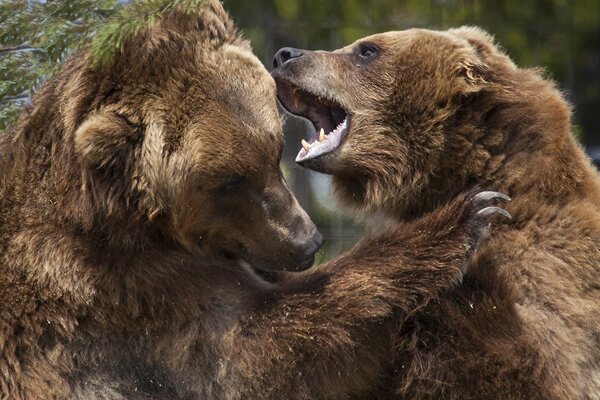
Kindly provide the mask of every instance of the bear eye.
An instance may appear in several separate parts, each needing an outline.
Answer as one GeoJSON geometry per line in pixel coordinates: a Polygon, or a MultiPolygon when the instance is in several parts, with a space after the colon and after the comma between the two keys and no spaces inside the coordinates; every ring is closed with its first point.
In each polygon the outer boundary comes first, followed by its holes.
{"type": "Polygon", "coordinates": [[[378,55],[379,51],[379,49],[375,46],[371,44],[364,44],[359,47],[358,52],[357,54],[359,58],[366,61],[372,59],[378,55]]]}
{"type": "Polygon", "coordinates": [[[238,190],[244,187],[247,182],[247,178],[245,176],[239,175],[234,175],[230,177],[229,177],[221,187],[221,189],[227,191],[231,191],[238,190]]]}

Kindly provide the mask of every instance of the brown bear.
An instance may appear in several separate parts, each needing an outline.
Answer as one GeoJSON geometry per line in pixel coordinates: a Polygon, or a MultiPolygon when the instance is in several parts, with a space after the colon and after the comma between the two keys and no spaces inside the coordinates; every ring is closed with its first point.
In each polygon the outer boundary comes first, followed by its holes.
{"type": "Polygon", "coordinates": [[[236,30],[219,2],[210,0],[196,14],[172,10],[124,42],[124,50],[104,67],[95,66],[86,50],[71,58],[57,77],[45,83],[15,127],[2,136],[0,148],[0,399],[342,399],[375,387],[391,361],[394,332],[400,321],[459,281],[483,239],[490,216],[501,211],[491,206],[498,193],[460,195],[455,202],[399,229],[367,239],[349,253],[317,269],[308,270],[321,238],[284,183],[278,164],[283,143],[275,95],[275,83],[236,30]],[[275,271],[277,282],[266,281],[258,270],[275,271]]]}
{"type": "Polygon", "coordinates": [[[515,217],[494,228],[492,238],[481,248],[462,286],[414,313],[405,323],[396,342],[397,359],[389,374],[395,375],[394,395],[409,399],[600,399],[600,179],[570,131],[570,108],[555,85],[537,69],[520,69],[496,46],[490,36],[478,28],[464,27],[443,32],[418,29],[372,35],[333,52],[283,48],[274,56],[274,71],[280,102],[289,112],[309,119],[316,129],[310,142],[304,141],[296,160],[303,166],[332,175],[334,189],[343,203],[361,211],[381,211],[400,222],[415,219],[475,184],[507,193],[515,200],[507,210],[515,217]]]}

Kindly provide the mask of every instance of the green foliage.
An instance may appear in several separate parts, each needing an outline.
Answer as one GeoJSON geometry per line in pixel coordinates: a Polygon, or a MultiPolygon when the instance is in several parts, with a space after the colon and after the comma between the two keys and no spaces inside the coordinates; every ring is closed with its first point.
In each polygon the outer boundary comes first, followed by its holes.
{"type": "Polygon", "coordinates": [[[188,13],[198,10],[205,0],[142,0],[123,5],[117,0],[65,0],[45,1],[3,0],[0,4],[0,82],[0,132],[4,131],[15,118],[20,109],[40,82],[56,73],[64,59],[73,52],[91,43],[91,56],[96,65],[105,65],[122,47],[125,38],[135,34],[151,25],[162,13],[175,9],[188,13]]]}
{"type": "Polygon", "coordinates": [[[119,8],[117,0],[96,0],[40,1],[3,0],[0,5],[0,133],[14,120],[22,105],[29,99],[32,90],[43,80],[55,73],[66,56],[86,42],[94,33],[96,27],[119,8]]]}

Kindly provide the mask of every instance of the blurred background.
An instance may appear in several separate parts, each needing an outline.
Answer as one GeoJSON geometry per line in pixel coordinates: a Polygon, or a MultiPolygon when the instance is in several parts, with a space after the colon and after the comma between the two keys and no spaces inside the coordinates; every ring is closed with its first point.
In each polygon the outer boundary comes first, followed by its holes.
{"type": "MultiPolygon", "coordinates": [[[[257,55],[270,70],[272,56],[280,47],[289,46],[302,48],[330,50],[344,46],[363,36],[383,31],[406,29],[412,27],[443,29],[467,24],[480,26],[492,34],[519,66],[541,66],[557,81],[574,108],[574,132],[591,155],[600,159],[600,1],[596,0],[266,0],[224,0],[224,5],[250,40],[257,55]]],[[[93,34],[96,26],[128,0],[0,0],[0,132],[10,124],[21,105],[29,100],[31,93],[45,77],[51,75],[74,47],[93,34]]],[[[300,141],[309,129],[300,119],[289,117],[285,128],[287,144],[282,167],[296,195],[320,228],[326,239],[320,258],[329,258],[355,242],[362,234],[361,224],[341,214],[330,194],[328,177],[298,168],[293,160],[300,147],[300,141]]]]}

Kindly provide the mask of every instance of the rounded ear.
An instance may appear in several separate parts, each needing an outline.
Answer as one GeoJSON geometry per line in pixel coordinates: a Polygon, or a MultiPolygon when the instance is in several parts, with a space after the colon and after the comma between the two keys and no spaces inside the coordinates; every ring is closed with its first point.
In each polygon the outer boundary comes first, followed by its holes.
{"type": "Polygon", "coordinates": [[[468,91],[475,92],[480,90],[484,85],[490,81],[490,77],[491,71],[485,60],[495,51],[495,47],[493,43],[493,39],[489,34],[477,27],[464,26],[459,28],[449,30],[449,33],[467,41],[469,45],[465,47],[464,51],[459,57],[456,68],[457,75],[462,77],[465,81],[468,87],[468,91]]]}
{"type": "Polygon", "coordinates": [[[130,151],[141,139],[141,129],[127,121],[125,117],[119,116],[115,114],[105,113],[98,113],[92,115],[85,120],[75,132],[75,147],[85,167],[92,170],[102,170],[114,168],[126,164],[132,155],[130,151]]]}
{"type": "Polygon", "coordinates": [[[477,91],[490,81],[488,77],[490,71],[488,66],[484,63],[478,60],[468,59],[470,58],[466,58],[461,61],[457,67],[457,71],[458,75],[463,77],[468,85],[477,91]]]}
{"type": "Polygon", "coordinates": [[[495,50],[494,38],[488,33],[480,28],[472,26],[463,26],[455,29],[450,29],[449,32],[466,40],[472,47],[481,59],[485,59],[487,55],[492,54],[495,50]]]}
{"type": "Polygon", "coordinates": [[[87,118],[75,132],[75,148],[82,162],[83,170],[84,187],[92,197],[94,206],[103,211],[106,215],[117,214],[127,209],[135,198],[134,187],[137,149],[143,137],[141,126],[137,126],[129,122],[125,117],[110,113],[96,113],[87,118]]]}

